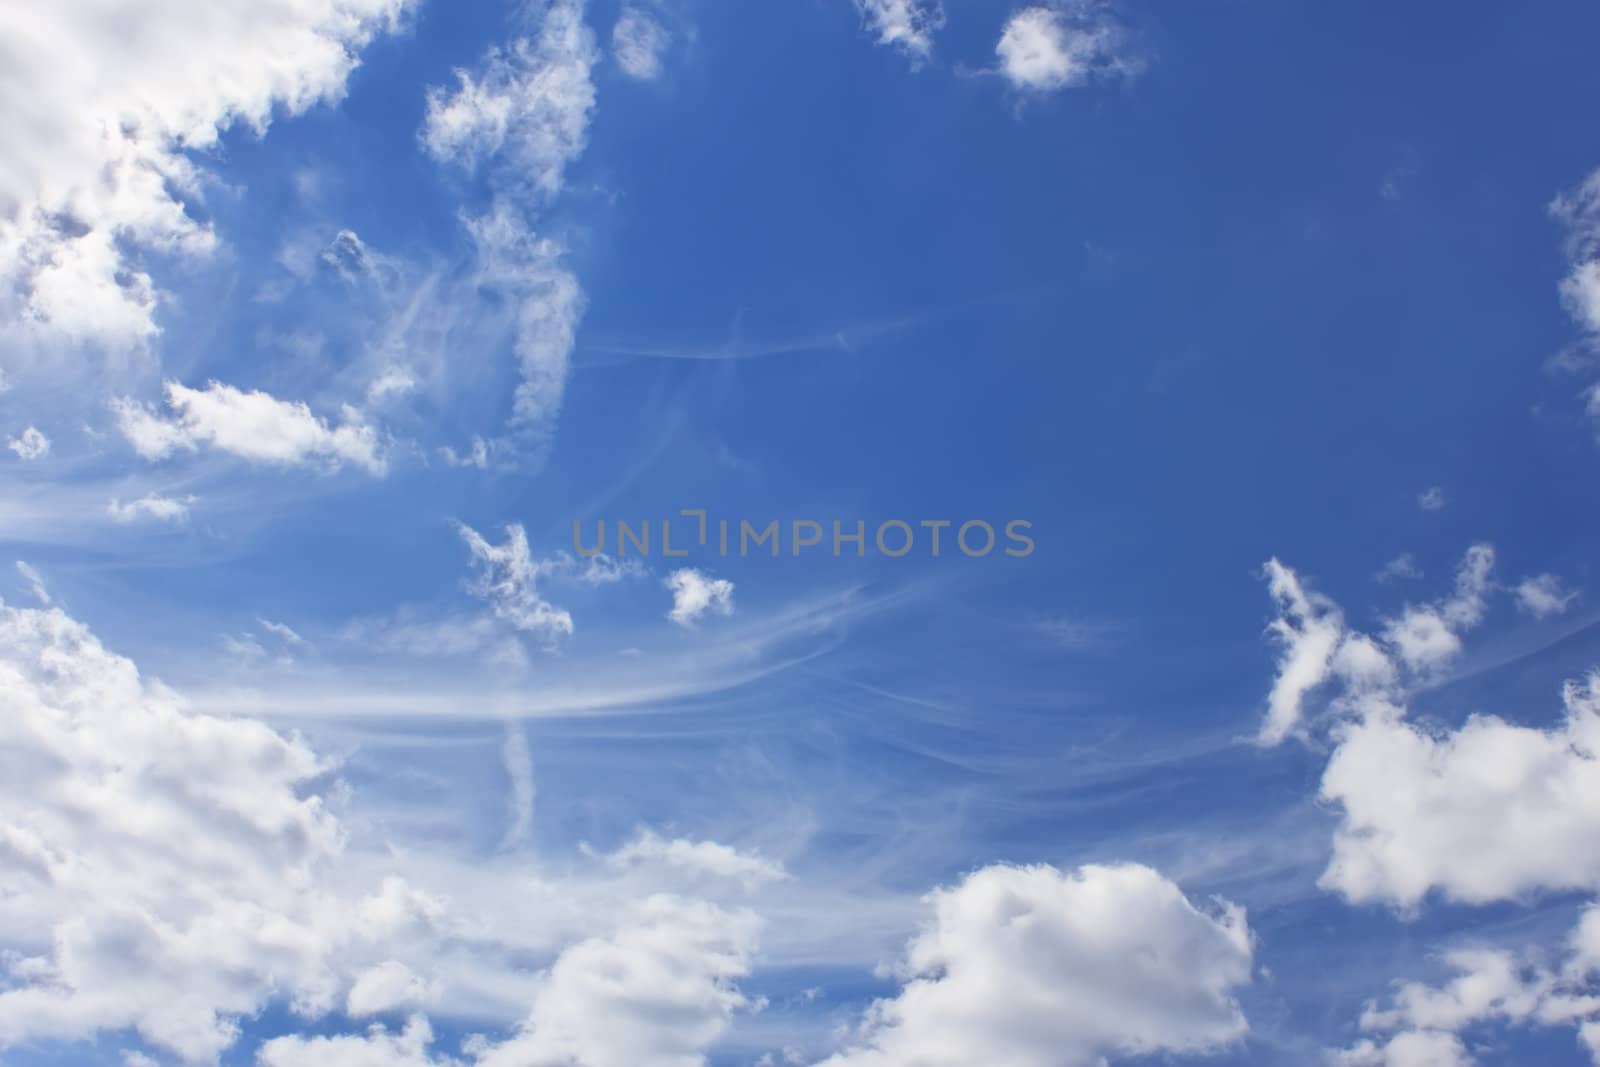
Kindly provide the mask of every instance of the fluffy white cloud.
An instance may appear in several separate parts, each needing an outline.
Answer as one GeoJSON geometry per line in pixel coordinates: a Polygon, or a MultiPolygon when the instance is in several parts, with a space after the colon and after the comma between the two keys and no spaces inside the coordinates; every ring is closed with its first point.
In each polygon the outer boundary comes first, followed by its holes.
{"type": "Polygon", "coordinates": [[[877,1002],[866,1016],[857,1045],[826,1060],[823,1067],[1099,1067],[1109,1055],[1212,1050],[1240,1039],[1248,1029],[1233,992],[1250,981],[1253,945],[1243,911],[1222,903],[1212,915],[1193,907],[1178,887],[1147,867],[1091,865],[1067,874],[1048,866],[983,868],[956,886],[932,893],[933,922],[909,945],[904,965],[906,985],[896,998],[877,1002]]]}
{"type": "Polygon", "coordinates": [[[855,0],[856,5],[868,27],[877,35],[878,43],[898,48],[916,61],[924,60],[931,54],[934,36],[944,24],[945,18],[942,4],[937,0],[855,0]]]}
{"type": "Polygon", "coordinates": [[[108,503],[107,512],[114,521],[121,523],[130,523],[145,519],[170,522],[186,521],[190,513],[190,506],[197,498],[190,496],[182,499],[163,496],[157,493],[151,492],[139,498],[125,502],[113,497],[108,503]]]}
{"type": "Polygon", "coordinates": [[[1123,32],[1095,0],[1068,0],[1051,6],[1034,6],[1015,11],[1005,25],[996,48],[1000,72],[1013,87],[1028,92],[1049,92],[1081,85],[1094,78],[1134,72],[1137,66],[1123,54],[1123,32]]]}
{"type": "Polygon", "coordinates": [[[1565,962],[1553,969],[1534,957],[1494,948],[1461,948],[1444,953],[1443,961],[1455,975],[1438,988],[1417,982],[1399,984],[1387,1009],[1369,1004],[1360,1021],[1362,1031],[1379,1035],[1333,1055],[1333,1062],[1343,1067],[1471,1067],[1477,1062],[1460,1036],[1474,1027],[1489,1023],[1575,1028],[1578,1041],[1586,1046],[1595,1062],[1600,1064],[1592,1039],[1600,1025],[1600,987],[1596,983],[1595,937],[1600,930],[1600,912],[1591,907],[1568,940],[1565,962]]]}
{"type": "Polygon", "coordinates": [[[43,433],[33,426],[28,426],[18,436],[8,439],[7,447],[23,460],[30,461],[41,459],[48,455],[51,449],[51,443],[43,433]]]}
{"type": "Polygon", "coordinates": [[[682,568],[670,573],[664,584],[673,594],[674,604],[667,617],[672,621],[684,627],[692,627],[707,611],[726,616],[734,612],[733,598],[734,585],[730,580],[712,578],[696,569],[682,568]]]}
{"type": "Polygon", "coordinates": [[[1275,561],[1268,566],[1269,583],[1282,613],[1271,629],[1286,647],[1262,730],[1263,741],[1279,740],[1302,725],[1305,696],[1326,684],[1331,692],[1326,711],[1335,746],[1323,776],[1320,796],[1341,811],[1330,863],[1320,884],[1354,902],[1380,901],[1411,909],[1433,890],[1469,904],[1508,899],[1539,889],[1600,889],[1600,711],[1594,680],[1565,687],[1566,723],[1552,730],[1521,726],[1490,715],[1475,715],[1453,732],[1428,731],[1406,720],[1407,678],[1424,679],[1461,645],[1456,632],[1477,624],[1484,616],[1494,554],[1487,546],[1474,546],[1459,569],[1454,595],[1429,606],[1411,608],[1385,625],[1380,640],[1347,629],[1336,604],[1306,591],[1298,577],[1275,561]]]}
{"type": "Polygon", "coordinates": [[[373,35],[393,27],[411,0],[264,0],[212,3],[183,0],[151,6],[136,18],[92,0],[63,0],[17,9],[0,19],[0,93],[8,102],[0,120],[0,256],[0,319],[113,345],[132,344],[153,333],[158,295],[144,256],[204,254],[215,245],[215,235],[185,207],[200,198],[206,176],[192,153],[213,149],[222,130],[242,123],[262,133],[278,108],[292,114],[341,96],[359,51],[373,35]]]}
{"type": "Polygon", "coordinates": [[[457,1067],[461,1061],[446,1057],[435,1059],[429,1051],[433,1041],[432,1027],[424,1016],[412,1016],[400,1034],[393,1034],[380,1025],[373,1026],[365,1036],[339,1036],[306,1038],[294,1036],[276,1038],[265,1043],[259,1051],[257,1061],[258,1067],[457,1067]]]}
{"type": "Polygon", "coordinates": [[[652,80],[660,75],[662,68],[662,56],[670,41],[668,33],[654,16],[639,7],[630,5],[624,8],[612,30],[612,49],[619,66],[628,76],[642,80],[652,80]]]}
{"type": "Polygon", "coordinates": [[[706,1050],[725,1032],[735,1013],[752,1005],[734,983],[749,973],[762,921],[753,913],[661,893],[636,906],[613,933],[585,941],[565,950],[542,978],[530,1012],[519,1033],[504,1043],[478,1049],[477,1067],[527,1067],[531,1064],[581,1064],[585,1067],[704,1067],[706,1050]]]}
{"type": "Polygon", "coordinates": [[[332,471],[349,462],[377,476],[387,469],[377,434],[356,409],[345,406],[340,424],[334,426],[313,414],[305,403],[279,400],[262,391],[245,392],[214,381],[201,391],[168,381],[165,388],[167,403],[174,415],[170,420],[129,399],[119,399],[112,404],[121,432],[139,454],[150,460],[162,459],[180,450],[193,451],[202,443],[252,462],[284,466],[317,465],[332,471]]]}
{"type": "Polygon", "coordinates": [[[1567,590],[1558,577],[1550,574],[1542,574],[1525,580],[1516,586],[1515,593],[1519,609],[1541,619],[1563,614],[1578,597],[1577,591],[1567,590]]]}
{"type": "Polygon", "coordinates": [[[1435,737],[1409,723],[1376,713],[1347,728],[1322,778],[1322,796],[1344,811],[1323,885],[1355,901],[1387,901],[1407,908],[1415,905],[1433,888],[1468,904],[1510,899],[1535,889],[1600,889],[1600,709],[1592,678],[1587,685],[1569,684],[1564,695],[1568,719],[1561,729],[1541,730],[1512,724],[1492,716],[1474,716],[1455,732],[1435,737]]]}
{"type": "Polygon", "coordinates": [[[418,1006],[432,999],[433,989],[406,965],[396,960],[387,960],[359,974],[351,985],[346,1001],[346,1012],[353,1019],[418,1006]]]}
{"type": "Polygon", "coordinates": [[[211,1062],[236,1036],[235,1016],[254,1011],[270,995],[283,995],[307,1015],[326,1010],[340,983],[335,956],[361,936],[354,907],[313,890],[313,870],[339,853],[344,835],[317,784],[329,769],[303,744],[249,720],[218,719],[191,712],[170,692],[141,678],[133,664],[104,650],[86,629],[60,612],[0,607],[0,869],[0,942],[18,951],[5,963],[10,974],[0,994],[0,1045],[126,1028],[193,1063],[211,1062]]]}

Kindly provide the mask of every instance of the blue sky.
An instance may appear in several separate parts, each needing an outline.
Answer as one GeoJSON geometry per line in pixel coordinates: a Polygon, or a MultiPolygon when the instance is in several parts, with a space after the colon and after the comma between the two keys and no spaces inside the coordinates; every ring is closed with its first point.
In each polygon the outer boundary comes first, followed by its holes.
{"type": "Polygon", "coordinates": [[[1600,140],[1585,133],[1600,85],[1592,5],[1028,2],[606,0],[277,0],[106,9],[74,1],[0,16],[0,145],[0,868],[0,1064],[712,1067],[1060,1067],[1177,1062],[1405,1067],[1600,1062],[1600,655],[1593,548],[1600,372],[1600,140]],[[781,553],[738,552],[738,524],[778,521],[781,553]],[[996,549],[969,556],[953,540],[963,522],[989,523],[996,549]],[[650,521],[651,552],[618,552],[615,524],[650,521]],[[878,551],[874,532],[898,520],[915,535],[904,557],[878,551]],[[822,544],[794,551],[795,521],[819,523],[822,544]],[[833,523],[867,541],[833,552],[833,523]]]}

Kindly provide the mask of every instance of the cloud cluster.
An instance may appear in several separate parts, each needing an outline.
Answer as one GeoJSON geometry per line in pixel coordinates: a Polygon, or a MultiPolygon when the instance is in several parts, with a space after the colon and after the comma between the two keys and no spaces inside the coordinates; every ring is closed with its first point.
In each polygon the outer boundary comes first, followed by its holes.
{"type": "Polygon", "coordinates": [[[664,584],[673,595],[673,606],[667,616],[674,623],[687,628],[692,627],[708,612],[726,616],[732,615],[734,608],[733,599],[734,585],[730,580],[713,578],[695,568],[681,568],[669,574],[664,584]]]}
{"type": "Polygon", "coordinates": [[[1431,604],[1410,607],[1385,622],[1377,639],[1349,628],[1336,604],[1308,589],[1294,572],[1272,560],[1266,574],[1280,613],[1268,631],[1284,647],[1260,739],[1270,745],[1305,727],[1306,698],[1326,686],[1331,690],[1324,721],[1335,743],[1321,783],[1321,797],[1341,811],[1341,818],[1322,885],[1354,902],[1382,901],[1410,910],[1434,890],[1467,904],[1512,899],[1533,890],[1600,889],[1600,710],[1594,678],[1564,689],[1565,721],[1550,730],[1524,726],[1490,715],[1474,715],[1452,732],[1429,731],[1407,719],[1408,682],[1426,681],[1461,652],[1461,633],[1481,623],[1492,589],[1493,551],[1481,544],[1469,550],[1458,571],[1453,594],[1431,604]]]}
{"type": "Polygon", "coordinates": [[[134,18],[90,0],[63,0],[30,7],[25,20],[9,20],[0,89],[9,103],[0,120],[0,283],[0,319],[33,330],[119,347],[135,344],[157,331],[154,316],[160,297],[147,257],[204,255],[217,243],[213,230],[190,209],[201,198],[207,177],[197,155],[215,149],[222,131],[241,124],[263,133],[276,111],[294,114],[341,95],[361,49],[374,35],[392,29],[411,6],[410,0],[259,0],[217,3],[186,0],[155,5],[134,18]]]}

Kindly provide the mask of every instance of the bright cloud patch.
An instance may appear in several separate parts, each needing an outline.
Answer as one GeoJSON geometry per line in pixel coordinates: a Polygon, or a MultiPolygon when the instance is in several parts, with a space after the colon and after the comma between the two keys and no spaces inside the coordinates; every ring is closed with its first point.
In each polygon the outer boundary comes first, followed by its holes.
{"type": "Polygon", "coordinates": [[[1567,590],[1559,578],[1550,574],[1543,574],[1525,580],[1516,586],[1515,593],[1519,609],[1537,618],[1548,618],[1565,613],[1579,595],[1576,591],[1567,590]]]}
{"type": "Polygon", "coordinates": [[[548,646],[573,632],[573,621],[569,613],[552,605],[544,599],[537,587],[541,575],[547,571],[546,565],[533,561],[524,528],[520,524],[506,527],[507,540],[502,546],[491,545],[475,531],[462,525],[458,529],[480,568],[479,578],[472,587],[476,594],[489,602],[496,616],[519,632],[531,635],[548,646]]]}
{"type": "Polygon", "coordinates": [[[943,25],[945,17],[942,6],[937,0],[854,0],[869,28],[876,34],[879,43],[900,49],[914,60],[923,60],[931,54],[934,36],[943,25]]]}
{"type": "Polygon", "coordinates": [[[112,404],[121,432],[145,459],[159,460],[179,451],[195,451],[202,443],[255,463],[283,466],[315,465],[332,470],[349,463],[380,476],[387,468],[377,434],[356,409],[345,406],[340,424],[332,425],[312,413],[305,403],[281,401],[262,391],[245,392],[215,381],[201,391],[173,382],[166,383],[166,398],[173,417],[165,418],[132,400],[122,399],[112,404]]]}
{"type": "Polygon", "coordinates": [[[681,568],[671,573],[664,583],[673,596],[673,606],[667,617],[681,626],[691,627],[708,612],[728,616],[734,612],[733,597],[734,585],[731,581],[713,578],[693,568],[681,568]]]}
{"type": "Polygon", "coordinates": [[[658,20],[648,12],[638,7],[630,6],[625,8],[612,30],[612,49],[618,64],[628,76],[641,80],[652,80],[660,75],[662,68],[662,56],[669,43],[669,36],[658,20]]]}
{"type": "Polygon", "coordinates": [[[1212,1050],[1242,1038],[1248,1025],[1232,994],[1251,979],[1252,939],[1242,911],[1224,904],[1212,915],[1193,907],[1178,887],[1146,866],[1088,866],[1067,874],[1050,867],[987,867],[929,898],[935,916],[927,929],[909,944],[904,964],[906,986],[896,998],[877,1002],[866,1015],[857,1045],[825,1061],[824,1067],[969,1067],[974,1064],[1003,1064],[1009,1067],[1097,1067],[1112,1055],[1212,1050]]]}
{"type": "Polygon", "coordinates": [[[1123,36],[1120,28],[1089,0],[1049,6],[1035,6],[1016,11],[1006,23],[996,49],[1000,72],[1013,87],[1024,91],[1044,93],[1079,86],[1097,77],[1131,72],[1136,66],[1122,54],[1123,36]]]}
{"type": "Polygon", "coordinates": [[[215,236],[185,208],[200,197],[204,175],[191,152],[214,149],[221,131],[240,122],[263,132],[277,107],[294,114],[341,96],[359,51],[374,34],[390,29],[410,5],[408,0],[265,0],[253,3],[163,2],[130,18],[99,3],[66,0],[30,7],[6,20],[7,61],[0,65],[0,86],[8,103],[0,122],[0,275],[5,319],[111,345],[131,344],[153,333],[157,293],[143,254],[203,254],[214,246],[215,236]]]}
{"type": "Polygon", "coordinates": [[[29,425],[21,433],[7,441],[7,447],[21,459],[27,461],[42,459],[49,454],[51,447],[49,439],[35,427],[29,425]]]}
{"type": "Polygon", "coordinates": [[[193,496],[181,499],[163,496],[156,493],[149,493],[141,497],[126,502],[113,498],[108,504],[107,511],[111,518],[120,523],[131,523],[143,520],[152,520],[170,522],[181,522],[189,517],[191,504],[196,500],[193,496]]]}

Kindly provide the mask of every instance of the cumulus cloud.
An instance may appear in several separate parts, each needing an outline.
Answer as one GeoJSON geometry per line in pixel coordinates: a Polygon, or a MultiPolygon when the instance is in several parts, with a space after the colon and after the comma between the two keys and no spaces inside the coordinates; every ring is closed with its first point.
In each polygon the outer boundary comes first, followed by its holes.
{"type": "Polygon", "coordinates": [[[113,497],[108,503],[107,513],[114,521],[126,524],[144,520],[171,522],[182,522],[188,519],[191,506],[197,498],[190,496],[183,498],[168,497],[152,492],[141,497],[125,502],[113,497]]]}
{"type": "Polygon", "coordinates": [[[276,109],[293,115],[341,96],[360,49],[376,34],[391,29],[411,5],[409,0],[266,0],[256,3],[165,2],[133,19],[89,0],[65,0],[31,8],[25,21],[12,20],[2,32],[7,63],[0,64],[0,87],[10,104],[0,116],[0,142],[8,146],[0,165],[0,278],[5,322],[115,346],[131,345],[153,334],[160,295],[149,271],[148,256],[203,256],[217,239],[189,207],[199,201],[207,177],[195,154],[215,149],[222,131],[239,124],[263,134],[276,109]]]}
{"type": "Polygon", "coordinates": [[[666,617],[681,626],[693,627],[708,611],[728,617],[734,610],[733,599],[734,585],[731,581],[713,578],[693,568],[682,568],[670,573],[664,584],[673,594],[673,606],[666,617]]]}
{"type": "Polygon", "coordinates": [[[249,720],[218,719],[191,712],[170,692],[141,678],[131,663],[106,651],[86,629],[60,612],[0,607],[0,748],[7,752],[0,793],[0,941],[17,949],[0,1002],[0,1045],[126,1028],[189,1062],[208,1063],[235,1040],[236,1019],[279,992],[306,1015],[325,1011],[340,983],[335,956],[359,937],[354,902],[341,903],[310,890],[314,868],[339,853],[341,826],[316,784],[329,768],[303,744],[249,720]]]}
{"type": "Polygon", "coordinates": [[[662,72],[662,56],[670,41],[668,33],[653,15],[637,6],[629,5],[623,10],[612,30],[612,50],[619,66],[630,77],[641,80],[654,80],[662,72]]]}
{"type": "Polygon", "coordinates": [[[875,33],[879,44],[895,47],[917,62],[924,60],[931,54],[934,36],[944,25],[945,17],[942,5],[938,0],[854,0],[868,28],[875,33]]]}
{"type": "Polygon", "coordinates": [[[1361,1030],[1378,1036],[1365,1038],[1351,1048],[1337,1052],[1331,1059],[1340,1067],[1471,1067],[1478,1062],[1460,1035],[1486,1023],[1573,1028],[1577,1039],[1599,1063],[1593,1038],[1600,1025],[1600,988],[1594,951],[1600,930],[1600,912],[1591,907],[1568,939],[1564,961],[1555,968],[1533,955],[1486,947],[1459,947],[1443,954],[1443,962],[1454,975],[1439,987],[1417,982],[1399,983],[1387,1008],[1370,1003],[1360,1019],[1361,1030]]]}
{"type": "Polygon", "coordinates": [[[1286,646],[1262,731],[1263,740],[1281,739],[1303,722],[1305,696],[1325,683],[1331,691],[1327,711],[1334,748],[1322,779],[1320,797],[1341,812],[1331,859],[1320,884],[1354,902],[1384,902],[1410,910],[1433,890],[1466,904],[1511,899],[1535,890],[1600,889],[1600,722],[1595,678],[1564,688],[1565,722],[1551,729],[1522,726],[1491,715],[1474,715],[1455,731],[1427,730],[1407,720],[1407,678],[1422,680],[1447,657],[1460,651],[1458,631],[1476,624],[1483,617],[1493,558],[1488,546],[1474,546],[1461,565],[1453,596],[1388,621],[1378,639],[1347,629],[1336,605],[1307,591],[1297,576],[1279,563],[1269,564],[1269,577],[1281,614],[1272,630],[1286,646]]]}
{"type": "Polygon", "coordinates": [[[1006,23],[996,48],[1000,74],[1015,88],[1026,92],[1045,93],[1082,85],[1093,79],[1133,73],[1138,67],[1125,53],[1124,32],[1096,0],[1068,0],[1049,6],[1034,6],[1015,11],[1006,23]]]}
{"type": "Polygon", "coordinates": [[[1515,587],[1515,594],[1519,609],[1537,618],[1542,619],[1564,614],[1579,595],[1576,591],[1567,590],[1559,578],[1550,574],[1543,574],[1523,580],[1515,587]]]}
{"type": "Polygon", "coordinates": [[[254,463],[282,466],[317,466],[333,471],[348,463],[380,476],[388,469],[377,434],[354,407],[343,407],[341,424],[333,425],[313,414],[305,403],[279,400],[262,391],[245,392],[215,381],[199,391],[169,380],[165,388],[167,404],[174,415],[166,419],[140,403],[122,397],[112,403],[120,431],[139,454],[148,460],[161,460],[178,451],[195,451],[202,443],[254,463]]]}
{"type": "Polygon", "coordinates": [[[1110,1056],[1213,1050],[1241,1039],[1249,1028],[1233,994],[1251,980],[1252,940],[1243,911],[1223,903],[1210,913],[1194,907],[1176,885],[1147,867],[1090,865],[1068,873],[1049,867],[987,867],[929,897],[934,919],[909,945],[903,965],[905,984],[898,996],[873,1004],[853,1046],[824,1061],[823,1067],[969,1067],[974,1064],[1004,1064],[1008,1067],[1099,1067],[1110,1056]]]}
{"type": "Polygon", "coordinates": [[[462,979],[475,1013],[487,988],[527,990],[521,1024],[466,1044],[460,1059],[434,1051],[429,1020],[416,1014],[399,1033],[378,1026],[359,1036],[276,1037],[258,1052],[261,1065],[425,1067],[582,1063],[589,1067],[677,1067],[700,1063],[738,1011],[755,1006],[736,986],[750,970],[763,923],[749,908],[657,891],[661,871],[697,863],[746,876],[757,861],[709,842],[644,844],[628,859],[564,881],[473,864],[455,889],[467,902],[448,902],[419,885],[442,857],[415,857],[387,847],[351,854],[353,828],[334,769],[302,740],[248,719],[208,716],[101,645],[84,626],[58,611],[0,607],[0,946],[0,1048],[131,1031],[165,1058],[198,1065],[215,1063],[238,1039],[241,1020],[274,1003],[309,1021],[341,1011],[352,1019],[437,1003],[462,979]],[[532,884],[557,917],[553,931],[529,941],[523,909],[532,884]],[[528,958],[549,960],[530,985],[524,970],[528,958]]]}
{"type": "Polygon", "coordinates": [[[51,442],[43,433],[33,426],[28,426],[16,436],[8,439],[6,446],[25,462],[41,459],[47,456],[51,449],[51,442]]]}

